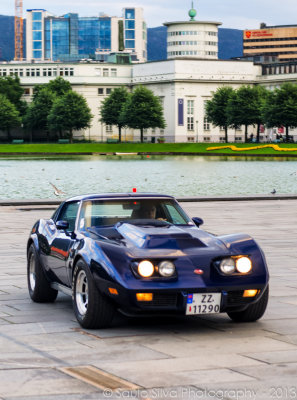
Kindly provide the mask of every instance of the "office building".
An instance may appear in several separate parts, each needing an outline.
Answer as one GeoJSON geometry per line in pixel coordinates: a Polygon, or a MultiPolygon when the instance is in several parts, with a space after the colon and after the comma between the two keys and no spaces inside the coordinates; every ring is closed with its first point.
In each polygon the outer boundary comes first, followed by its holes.
{"type": "Polygon", "coordinates": [[[111,17],[101,13],[99,17],[81,17],[77,14],[73,13],[66,14],[60,17],[55,16],[42,9],[27,10],[27,39],[26,44],[27,60],[32,61],[77,61],[83,59],[96,59],[105,61],[110,53],[123,52],[130,54],[132,61],[144,62],[147,58],[147,39],[146,24],[143,18],[143,10],[140,8],[124,8],[122,17],[111,17]]]}
{"type": "Polygon", "coordinates": [[[163,23],[167,28],[167,58],[170,59],[182,57],[187,57],[203,59],[218,59],[218,26],[222,24],[220,22],[202,21],[196,21],[195,17],[197,13],[195,9],[192,8],[188,14],[190,17],[190,21],[170,22],[163,23]]]}
{"type": "Polygon", "coordinates": [[[260,29],[250,30],[243,30],[243,55],[259,62],[280,62],[297,61],[297,25],[273,26],[267,26],[263,23],[260,27],[260,29]]]}

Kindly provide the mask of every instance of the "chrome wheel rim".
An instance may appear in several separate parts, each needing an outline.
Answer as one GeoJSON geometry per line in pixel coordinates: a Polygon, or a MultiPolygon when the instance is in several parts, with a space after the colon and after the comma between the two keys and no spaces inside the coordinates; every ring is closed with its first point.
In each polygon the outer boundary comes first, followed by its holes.
{"type": "Polygon", "coordinates": [[[88,284],[87,277],[85,271],[81,270],[78,275],[77,277],[76,284],[76,302],[77,308],[80,314],[80,315],[84,316],[86,314],[88,305],[88,284]]]}
{"type": "Polygon", "coordinates": [[[34,291],[36,283],[36,271],[35,262],[35,258],[34,254],[31,254],[30,260],[29,263],[29,281],[31,290],[34,291]]]}

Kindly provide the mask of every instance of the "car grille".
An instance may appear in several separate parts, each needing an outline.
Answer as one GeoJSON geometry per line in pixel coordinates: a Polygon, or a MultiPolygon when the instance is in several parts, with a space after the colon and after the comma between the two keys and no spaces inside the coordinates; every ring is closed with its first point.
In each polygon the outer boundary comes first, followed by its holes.
{"type": "Polygon", "coordinates": [[[256,298],[252,297],[253,298],[246,297],[242,297],[244,291],[242,290],[238,291],[229,291],[227,295],[227,306],[239,305],[243,305],[247,304],[251,302],[256,298]]]}
{"type": "Polygon", "coordinates": [[[153,300],[150,302],[144,302],[143,301],[142,306],[151,307],[176,307],[177,303],[177,294],[170,294],[154,293],[153,300]]]}

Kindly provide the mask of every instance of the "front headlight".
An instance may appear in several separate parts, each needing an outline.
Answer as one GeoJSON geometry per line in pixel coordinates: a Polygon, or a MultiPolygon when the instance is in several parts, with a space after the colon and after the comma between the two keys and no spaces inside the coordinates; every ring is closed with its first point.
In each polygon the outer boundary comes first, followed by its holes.
{"type": "Polygon", "coordinates": [[[247,257],[241,257],[236,259],[236,268],[238,272],[245,274],[249,273],[252,269],[252,264],[251,260],[247,257]]]}
{"type": "Polygon", "coordinates": [[[154,272],[154,266],[150,261],[146,260],[142,261],[141,261],[138,266],[138,273],[143,277],[147,278],[152,276],[154,272]]]}
{"type": "Polygon", "coordinates": [[[170,261],[163,261],[159,264],[158,268],[159,274],[164,277],[170,277],[174,275],[175,273],[175,265],[170,261]]]}
{"type": "Polygon", "coordinates": [[[229,275],[234,273],[236,269],[235,264],[235,260],[231,258],[225,258],[227,259],[223,259],[220,264],[220,269],[224,274],[229,275]]]}

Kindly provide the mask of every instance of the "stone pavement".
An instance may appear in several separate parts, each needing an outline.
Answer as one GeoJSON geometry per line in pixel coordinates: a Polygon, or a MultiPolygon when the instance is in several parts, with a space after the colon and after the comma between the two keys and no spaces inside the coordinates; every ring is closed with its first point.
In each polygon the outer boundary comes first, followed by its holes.
{"type": "Polygon", "coordinates": [[[261,201],[190,203],[184,204],[190,215],[202,217],[205,222],[204,229],[217,234],[243,232],[253,235],[265,251],[271,275],[270,287],[271,291],[269,306],[265,316],[257,323],[235,324],[225,315],[187,318],[137,319],[116,318],[112,329],[88,331],[81,329],[77,323],[72,310],[71,298],[60,294],[55,304],[36,304],[30,301],[27,291],[25,248],[30,228],[39,217],[46,218],[52,214],[51,206],[17,207],[0,207],[0,400],[75,400],[126,399],[242,399],[246,400],[297,399],[297,226],[297,200],[261,201]],[[117,392],[102,389],[66,374],[63,368],[84,365],[92,366],[140,386],[138,390],[117,392]]]}

